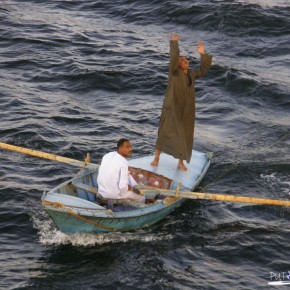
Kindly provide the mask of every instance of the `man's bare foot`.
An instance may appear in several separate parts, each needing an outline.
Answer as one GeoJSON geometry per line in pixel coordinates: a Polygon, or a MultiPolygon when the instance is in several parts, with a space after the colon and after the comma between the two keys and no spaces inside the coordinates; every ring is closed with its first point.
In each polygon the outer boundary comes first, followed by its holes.
{"type": "Polygon", "coordinates": [[[182,161],[179,161],[178,164],[179,169],[182,171],[186,172],[187,170],[187,168],[182,161]]]}
{"type": "Polygon", "coordinates": [[[159,158],[154,158],[154,159],[151,163],[151,164],[153,167],[157,167],[159,162],[159,158]]]}

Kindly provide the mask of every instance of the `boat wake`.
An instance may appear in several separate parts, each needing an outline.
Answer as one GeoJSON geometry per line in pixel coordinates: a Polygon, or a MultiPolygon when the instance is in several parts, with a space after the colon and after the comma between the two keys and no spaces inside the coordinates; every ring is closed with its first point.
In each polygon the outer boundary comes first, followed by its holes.
{"type": "Polygon", "coordinates": [[[149,242],[154,241],[166,240],[170,240],[174,237],[170,234],[166,235],[158,233],[149,233],[144,230],[140,230],[132,232],[127,232],[101,233],[97,234],[89,233],[77,233],[70,235],[63,233],[55,228],[53,222],[49,219],[43,220],[43,217],[32,217],[34,227],[38,230],[39,239],[38,242],[44,246],[63,245],[81,246],[88,247],[98,245],[108,244],[113,243],[125,243],[131,241],[149,242]]]}

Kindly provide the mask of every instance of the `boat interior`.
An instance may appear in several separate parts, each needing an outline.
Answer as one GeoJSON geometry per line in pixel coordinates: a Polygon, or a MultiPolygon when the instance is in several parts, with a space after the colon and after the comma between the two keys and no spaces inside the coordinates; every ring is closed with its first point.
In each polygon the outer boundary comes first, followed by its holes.
{"type": "MultiPolygon", "coordinates": [[[[142,208],[148,206],[153,205],[158,202],[162,201],[167,197],[162,195],[156,190],[156,195],[145,196],[146,201],[144,205],[127,199],[120,199],[116,200],[108,199],[104,199],[98,192],[98,187],[97,180],[98,170],[81,173],[79,174],[68,183],[66,183],[58,187],[55,192],[80,198],[97,204],[114,211],[122,211],[133,210],[137,208],[142,208]]],[[[148,189],[152,190],[160,188],[161,189],[176,189],[178,185],[175,181],[149,171],[138,168],[130,167],[129,171],[132,176],[137,182],[141,189],[148,189]]]]}

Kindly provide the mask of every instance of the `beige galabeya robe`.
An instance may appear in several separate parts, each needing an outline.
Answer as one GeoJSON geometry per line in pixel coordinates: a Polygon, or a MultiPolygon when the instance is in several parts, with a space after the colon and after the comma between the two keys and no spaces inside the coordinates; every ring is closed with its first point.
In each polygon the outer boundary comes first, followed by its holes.
{"type": "Polygon", "coordinates": [[[195,112],[195,91],[194,87],[196,79],[205,76],[211,65],[212,56],[205,54],[201,55],[200,67],[194,70],[188,70],[186,75],[179,67],[179,59],[180,55],[179,50],[178,41],[170,40],[170,64],[167,88],[165,92],[164,101],[161,113],[160,122],[156,144],[156,148],[163,152],[168,154],[178,159],[185,160],[189,163],[191,158],[193,146],[194,134],[195,112]]]}

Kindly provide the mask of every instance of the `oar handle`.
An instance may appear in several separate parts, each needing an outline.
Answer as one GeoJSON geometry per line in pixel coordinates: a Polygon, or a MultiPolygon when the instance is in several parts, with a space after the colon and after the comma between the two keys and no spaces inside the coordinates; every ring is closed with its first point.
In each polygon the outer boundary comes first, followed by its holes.
{"type": "Polygon", "coordinates": [[[88,162],[85,162],[65,157],[60,156],[53,154],[48,153],[30,149],[4,143],[0,143],[0,148],[25,154],[33,156],[51,160],[65,163],[78,167],[84,167],[92,169],[95,169],[99,167],[99,165],[88,162]]]}

